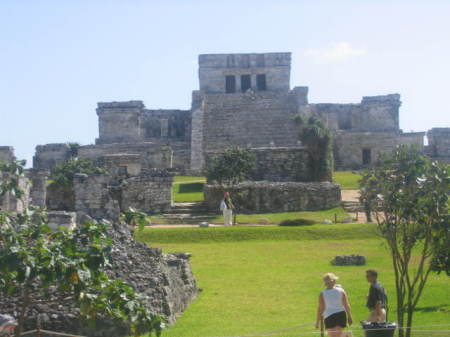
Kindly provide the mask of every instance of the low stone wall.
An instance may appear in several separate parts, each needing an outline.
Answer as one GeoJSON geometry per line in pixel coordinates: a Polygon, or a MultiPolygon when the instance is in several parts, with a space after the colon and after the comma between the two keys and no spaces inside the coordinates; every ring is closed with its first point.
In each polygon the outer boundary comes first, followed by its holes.
{"type": "Polygon", "coordinates": [[[224,191],[229,191],[238,212],[249,213],[281,212],[294,211],[312,211],[333,208],[339,206],[341,201],[340,186],[337,184],[329,182],[314,182],[310,183],[294,182],[273,182],[262,181],[258,182],[247,182],[241,183],[233,187],[224,187],[220,185],[205,185],[204,189],[205,199],[205,205],[208,210],[214,212],[218,212],[220,203],[223,197],[224,191]]]}
{"type": "Polygon", "coordinates": [[[76,174],[74,180],[75,208],[78,219],[82,219],[87,215],[97,220],[106,219],[113,221],[117,221],[121,211],[126,210],[131,207],[140,211],[150,214],[160,213],[170,210],[172,202],[172,190],[173,174],[165,171],[149,171],[139,175],[117,180],[108,175],[96,175],[88,176],[84,174],[76,174]]]}
{"type": "Polygon", "coordinates": [[[120,206],[123,211],[131,207],[149,214],[162,213],[170,210],[172,203],[172,189],[173,175],[153,175],[151,173],[125,179],[121,186],[121,199],[120,206]]]}

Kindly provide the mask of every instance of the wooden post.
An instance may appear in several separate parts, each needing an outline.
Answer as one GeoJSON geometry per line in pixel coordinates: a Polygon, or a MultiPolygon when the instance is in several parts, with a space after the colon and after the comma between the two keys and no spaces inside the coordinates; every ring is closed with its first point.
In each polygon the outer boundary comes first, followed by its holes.
{"type": "Polygon", "coordinates": [[[321,337],[324,337],[325,335],[324,322],[323,317],[320,322],[320,331],[321,337]]]}
{"type": "Polygon", "coordinates": [[[334,221],[336,225],[337,223],[337,215],[335,212],[334,217],[334,221]]]}

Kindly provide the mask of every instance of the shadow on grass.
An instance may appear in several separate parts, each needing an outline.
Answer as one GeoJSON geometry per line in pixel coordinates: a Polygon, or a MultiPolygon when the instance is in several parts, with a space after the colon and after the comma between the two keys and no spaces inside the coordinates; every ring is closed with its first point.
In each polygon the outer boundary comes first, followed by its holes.
{"type": "Polygon", "coordinates": [[[415,312],[450,312],[450,304],[443,304],[439,305],[423,307],[417,307],[415,310],[415,312]]]}
{"type": "Polygon", "coordinates": [[[202,183],[188,183],[184,184],[179,184],[178,191],[176,192],[181,193],[196,193],[203,192],[203,188],[204,184],[202,183]]]}

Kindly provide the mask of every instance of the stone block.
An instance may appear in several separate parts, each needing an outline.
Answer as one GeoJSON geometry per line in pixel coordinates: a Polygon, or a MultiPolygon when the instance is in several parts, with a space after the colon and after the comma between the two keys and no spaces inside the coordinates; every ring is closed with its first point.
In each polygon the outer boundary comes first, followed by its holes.
{"type": "Polygon", "coordinates": [[[332,260],[331,264],[337,266],[359,266],[366,265],[366,257],[361,255],[343,255],[341,256],[337,256],[332,260]]]}
{"type": "Polygon", "coordinates": [[[61,227],[72,230],[75,229],[77,221],[76,220],[76,213],[74,212],[58,211],[50,211],[47,213],[48,217],[48,225],[51,229],[56,230],[57,230],[61,227]]]}

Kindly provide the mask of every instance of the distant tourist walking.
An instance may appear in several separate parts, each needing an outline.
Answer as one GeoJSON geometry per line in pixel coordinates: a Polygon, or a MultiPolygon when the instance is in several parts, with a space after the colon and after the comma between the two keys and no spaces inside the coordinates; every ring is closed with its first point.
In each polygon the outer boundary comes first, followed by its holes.
{"type": "Polygon", "coordinates": [[[234,206],[231,199],[229,192],[225,192],[224,194],[224,198],[222,200],[220,205],[220,209],[223,213],[224,219],[224,225],[227,226],[232,226],[233,224],[233,212],[234,206]]]}
{"type": "Polygon", "coordinates": [[[367,322],[386,322],[386,315],[387,297],[386,292],[382,285],[378,281],[378,272],[372,269],[366,270],[366,277],[367,281],[371,284],[369,289],[369,293],[367,297],[367,306],[370,312],[367,322]]]}
{"type": "Polygon", "coordinates": [[[333,337],[345,337],[344,330],[347,326],[352,324],[352,319],[351,310],[347,295],[343,288],[339,285],[335,285],[338,278],[334,273],[326,273],[323,277],[325,288],[320,294],[319,299],[319,303],[317,315],[316,328],[319,328],[321,320],[324,319],[325,328],[328,332],[328,336],[333,337]]]}

